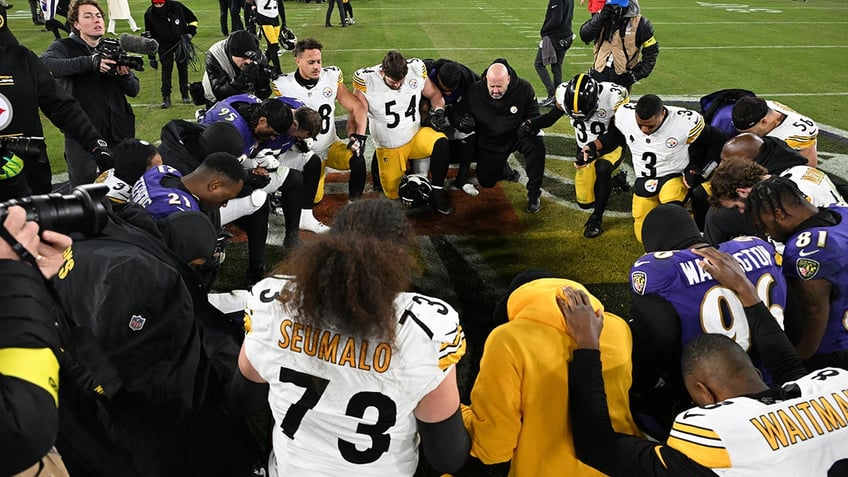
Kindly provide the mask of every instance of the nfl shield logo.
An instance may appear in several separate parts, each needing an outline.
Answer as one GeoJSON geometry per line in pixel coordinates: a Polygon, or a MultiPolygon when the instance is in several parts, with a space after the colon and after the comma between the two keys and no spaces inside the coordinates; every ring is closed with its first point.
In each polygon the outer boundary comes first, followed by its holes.
{"type": "Polygon", "coordinates": [[[147,319],[139,315],[132,315],[131,319],[129,323],[129,328],[134,331],[138,331],[142,329],[147,319]]]}
{"type": "Polygon", "coordinates": [[[646,288],[647,277],[646,273],[639,271],[631,273],[631,282],[633,290],[640,295],[643,295],[646,288]]]}
{"type": "Polygon", "coordinates": [[[796,262],[797,271],[800,277],[805,280],[810,280],[816,275],[820,268],[820,264],[817,261],[805,258],[799,258],[796,262]]]}

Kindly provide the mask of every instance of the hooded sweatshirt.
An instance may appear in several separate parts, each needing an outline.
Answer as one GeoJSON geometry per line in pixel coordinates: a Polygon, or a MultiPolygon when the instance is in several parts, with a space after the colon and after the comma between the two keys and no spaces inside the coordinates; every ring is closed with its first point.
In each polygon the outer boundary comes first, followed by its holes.
{"type": "MultiPolygon", "coordinates": [[[[574,340],[567,333],[562,315],[554,299],[564,285],[586,291],[595,310],[603,310],[603,305],[579,283],[559,278],[545,278],[530,282],[518,288],[510,295],[507,305],[509,322],[494,329],[487,339],[480,365],[480,370],[471,394],[471,405],[462,407],[463,421],[472,438],[472,454],[487,464],[511,461],[510,476],[579,475],[584,476],[604,475],[577,460],[572,440],[568,406],[568,364],[576,347],[574,340]]],[[[604,311],[604,326],[600,339],[604,381],[611,420],[616,431],[638,436],[638,431],[630,415],[628,393],[631,382],[631,339],[628,325],[616,315],[604,311]]]]}

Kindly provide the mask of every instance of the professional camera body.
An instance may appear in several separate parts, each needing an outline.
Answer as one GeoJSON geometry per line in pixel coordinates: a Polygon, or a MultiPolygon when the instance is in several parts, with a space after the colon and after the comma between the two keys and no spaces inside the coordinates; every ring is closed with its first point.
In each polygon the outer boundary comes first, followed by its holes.
{"type": "Polygon", "coordinates": [[[140,71],[144,71],[144,59],[139,56],[134,56],[128,55],[126,51],[121,47],[120,43],[117,39],[105,37],[101,37],[100,41],[94,49],[95,53],[104,58],[116,61],[115,67],[120,66],[126,66],[133,70],[140,71]]]}
{"type": "Polygon", "coordinates": [[[35,160],[39,158],[43,155],[45,147],[44,137],[8,136],[6,137],[0,137],[0,157],[6,157],[6,152],[10,152],[24,160],[35,160]]]}
{"type": "Polygon", "coordinates": [[[243,66],[243,70],[252,83],[261,83],[270,80],[276,76],[274,69],[269,65],[267,57],[259,51],[248,51],[245,57],[253,61],[243,66]]]}
{"type": "Polygon", "coordinates": [[[42,230],[50,230],[66,234],[79,232],[87,236],[94,236],[101,233],[108,219],[108,213],[103,201],[110,187],[104,184],[87,184],[75,188],[69,196],[56,193],[37,195],[11,200],[0,204],[0,224],[5,219],[7,208],[15,205],[20,206],[26,210],[26,220],[37,222],[42,230]]]}

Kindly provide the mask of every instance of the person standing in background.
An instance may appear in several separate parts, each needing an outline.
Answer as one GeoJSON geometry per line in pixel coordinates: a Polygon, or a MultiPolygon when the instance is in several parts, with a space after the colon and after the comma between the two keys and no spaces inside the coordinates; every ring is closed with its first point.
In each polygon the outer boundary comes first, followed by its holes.
{"type": "Polygon", "coordinates": [[[325,27],[332,27],[331,21],[331,17],[335,3],[339,4],[338,5],[339,12],[341,23],[340,25],[343,27],[347,26],[347,21],[345,11],[342,0],[329,0],[328,5],[325,21],[325,27]]]}
{"type": "Polygon", "coordinates": [[[540,30],[541,39],[534,64],[536,71],[545,87],[547,95],[545,99],[540,102],[540,106],[549,107],[553,105],[555,100],[554,95],[556,86],[562,82],[562,68],[565,55],[572,43],[574,36],[571,25],[573,18],[573,11],[574,5],[573,0],[549,0],[544,22],[540,30]],[[549,64],[553,75],[553,83],[547,69],[549,64]]]}
{"type": "Polygon", "coordinates": [[[116,34],[115,25],[116,20],[127,20],[132,31],[135,32],[140,30],[132,16],[129,5],[127,0],[108,0],[108,6],[109,20],[107,32],[111,34],[116,34]]]}
{"type": "MultiPolygon", "coordinates": [[[[587,7],[591,15],[595,16],[594,15],[600,12],[603,7],[605,3],[605,0],[588,0],[588,4],[587,7]]],[[[586,4],[586,0],[581,0],[580,4],[582,5],[586,4]]]]}
{"type": "MultiPolygon", "coordinates": [[[[198,22],[197,18],[191,10],[183,4],[175,0],[153,0],[144,15],[144,24],[146,32],[159,43],[159,59],[162,64],[162,80],[161,89],[163,101],[160,107],[164,109],[171,106],[170,94],[172,89],[171,79],[175,60],[177,65],[180,91],[182,102],[186,104],[190,103],[188,72],[188,58],[186,49],[182,46],[189,46],[192,37],[196,36],[198,22]]],[[[157,67],[155,56],[150,61],[153,70],[157,67]]]]}

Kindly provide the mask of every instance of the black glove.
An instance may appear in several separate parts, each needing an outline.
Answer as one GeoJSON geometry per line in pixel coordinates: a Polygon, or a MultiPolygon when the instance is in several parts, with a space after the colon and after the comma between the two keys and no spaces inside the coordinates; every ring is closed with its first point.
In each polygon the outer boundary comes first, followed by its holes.
{"type": "Polygon", "coordinates": [[[304,153],[310,151],[311,147],[310,141],[308,141],[304,139],[297,139],[294,144],[294,146],[299,152],[304,153]]]}
{"type": "Polygon", "coordinates": [[[692,189],[705,182],[707,179],[703,176],[701,168],[694,164],[690,163],[683,171],[684,180],[687,186],[692,189]]]}
{"type": "Polygon", "coordinates": [[[181,36],[181,37],[185,42],[190,43],[193,37],[193,35],[189,33],[186,33],[181,36]]]}
{"type": "Polygon", "coordinates": [[[364,154],[367,136],[353,133],[349,137],[349,142],[347,148],[352,151],[355,156],[361,156],[364,154]]]}
{"type": "Polygon", "coordinates": [[[444,109],[440,108],[432,111],[430,115],[430,123],[433,129],[439,132],[443,132],[447,130],[450,125],[445,113],[444,109]]]}
{"type": "Polygon", "coordinates": [[[270,175],[263,175],[255,173],[253,169],[249,170],[245,170],[244,177],[244,182],[245,186],[252,190],[259,189],[263,188],[269,184],[271,179],[270,175]]]}
{"type": "Polygon", "coordinates": [[[517,138],[520,142],[528,139],[536,135],[539,132],[533,128],[529,120],[525,120],[517,129],[517,138]]]}
{"type": "Polygon", "coordinates": [[[115,167],[115,161],[111,150],[107,147],[107,143],[102,139],[98,141],[98,145],[93,149],[92,154],[100,172],[106,171],[115,167]]]}
{"type": "Polygon", "coordinates": [[[466,113],[460,119],[457,125],[456,124],[456,129],[464,133],[470,133],[474,131],[476,123],[472,114],[466,113]]]}
{"type": "Polygon", "coordinates": [[[158,69],[158,62],[156,58],[150,58],[149,61],[150,67],[155,70],[158,69]]]}
{"type": "Polygon", "coordinates": [[[578,149],[575,159],[575,164],[578,166],[583,166],[592,162],[599,157],[598,151],[596,145],[594,141],[587,144],[587,150],[584,151],[582,148],[578,149]]]}

